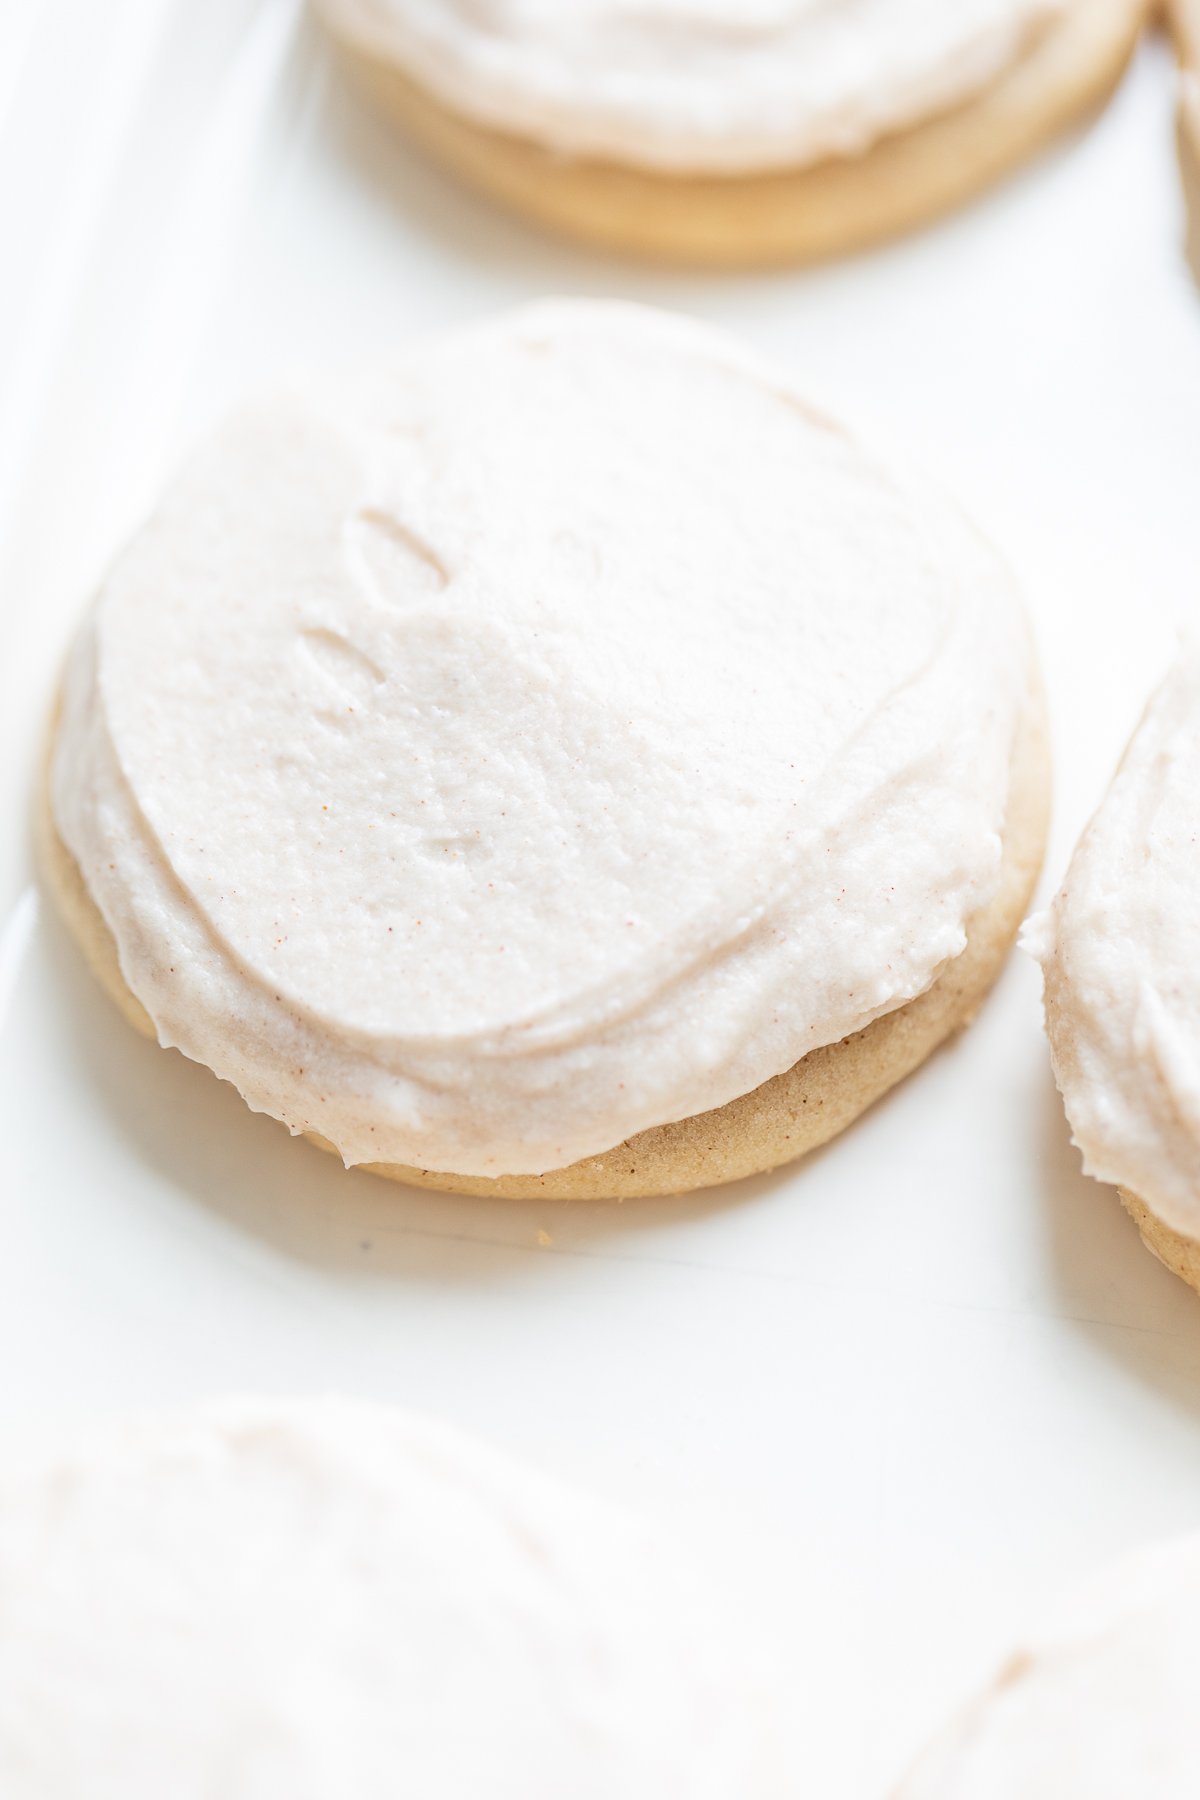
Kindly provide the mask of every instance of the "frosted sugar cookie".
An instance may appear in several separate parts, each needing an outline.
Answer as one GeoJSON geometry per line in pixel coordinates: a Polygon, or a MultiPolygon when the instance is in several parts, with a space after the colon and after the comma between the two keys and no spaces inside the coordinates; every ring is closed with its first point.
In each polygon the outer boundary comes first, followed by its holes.
{"type": "Polygon", "coordinates": [[[1200,1671],[1195,1622],[1200,1593],[1200,1537],[1190,1536],[1126,1559],[1069,1600],[1020,1648],[991,1689],[964,1713],[900,1788],[893,1800],[1098,1800],[1190,1800],[1200,1789],[1200,1748],[1195,1721],[1195,1693],[1200,1671]]]}
{"type": "Polygon", "coordinates": [[[0,1472],[0,1789],[7,1800],[257,1800],[261,1796],[370,1800],[564,1800],[763,1797],[783,1794],[761,1678],[665,1546],[634,1520],[562,1489],[443,1428],[361,1402],[241,1400],[109,1431],[35,1465],[0,1472]]]}
{"type": "Polygon", "coordinates": [[[546,303],[430,343],[355,380],[264,403],[233,420],[197,453],[109,576],[71,658],[52,759],[46,866],[95,967],[135,1020],[235,1084],[254,1108],[398,1178],[467,1191],[607,1195],[680,1191],[779,1165],[832,1135],[971,1016],[1003,962],[1038,868],[1044,834],[1046,757],[1040,697],[1024,616],[1005,565],[949,505],[876,461],[725,338],[683,320],[619,304],[546,303]]]}
{"type": "Polygon", "coordinates": [[[1193,1286],[1200,1286],[1200,865],[1200,648],[1187,651],[1150,703],[1106,796],[1076,849],[1063,887],[1048,912],[1029,922],[1024,941],[1044,966],[1046,1027],[1058,1086],[1088,1174],[1117,1186],[1149,1249],[1193,1286]]]}
{"type": "Polygon", "coordinates": [[[546,225],[617,248],[704,263],[780,262],[836,254],[922,223],[1007,172],[1107,94],[1122,70],[1149,10],[1146,0],[814,0],[574,0],[317,0],[318,9],[354,64],[414,137],[465,177],[546,225]]]}

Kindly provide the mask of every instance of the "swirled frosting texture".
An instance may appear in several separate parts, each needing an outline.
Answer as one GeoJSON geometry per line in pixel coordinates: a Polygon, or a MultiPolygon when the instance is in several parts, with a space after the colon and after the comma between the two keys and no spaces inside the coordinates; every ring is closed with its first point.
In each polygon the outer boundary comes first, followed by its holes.
{"type": "Polygon", "coordinates": [[[557,1488],[444,1429],[358,1403],[233,1401],[110,1433],[39,1466],[0,1478],[0,1787],[6,1800],[389,1800],[401,1795],[428,1800],[712,1800],[779,1795],[758,1678],[663,1547],[636,1521],[557,1488]]]}
{"type": "Polygon", "coordinates": [[[1004,74],[1063,12],[1069,0],[568,0],[319,0],[334,29],[414,78],[453,109],[483,124],[539,141],[558,151],[677,173],[733,173],[805,165],[830,157],[860,153],[882,137],[967,100],[1004,74]]]}
{"type": "Polygon", "coordinates": [[[162,1037],[234,1082],[253,1106],[334,1142],[348,1161],[388,1161],[471,1174],[538,1173],[612,1146],[637,1130],[718,1106],[922,991],[965,945],[964,923],[995,891],[1013,742],[1025,698],[1029,656],[1022,613],[1003,565],[954,512],[896,479],[720,336],[663,315],[601,303],[550,303],[438,341],[354,384],[260,407],[229,424],[193,460],[108,579],[71,665],[54,774],[56,819],[116,939],[124,975],[162,1037]]]}
{"type": "Polygon", "coordinates": [[[1018,1652],[991,1692],[965,1713],[902,1786],[894,1800],[1082,1800],[1191,1800],[1197,1792],[1195,1697],[1200,1676],[1200,1649],[1194,1624],[1200,1596],[1200,1538],[1192,1536],[1142,1552],[1101,1575],[1065,1603],[1018,1652]]]}
{"type": "Polygon", "coordinates": [[[1044,965],[1046,1025],[1057,1080],[1087,1173],[1131,1190],[1176,1231],[1200,1236],[1200,964],[1196,901],[1200,888],[1200,648],[1191,647],[1152,700],[1102,804],[1079,842],[1062,889],[1048,912],[1030,921],[1023,940],[1044,965]]]}

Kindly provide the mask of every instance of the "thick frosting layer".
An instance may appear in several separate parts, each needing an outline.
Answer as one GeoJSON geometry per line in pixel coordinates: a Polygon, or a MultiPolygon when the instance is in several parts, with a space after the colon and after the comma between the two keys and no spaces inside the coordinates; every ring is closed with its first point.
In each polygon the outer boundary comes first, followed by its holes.
{"type": "Polygon", "coordinates": [[[1069,0],[569,0],[320,0],[333,28],[420,82],[451,108],[478,122],[533,139],[561,152],[679,173],[732,173],[797,166],[863,151],[885,135],[970,99],[1009,69],[1063,11],[1069,0]]]}
{"type": "Polygon", "coordinates": [[[109,1435],[43,1466],[0,1478],[0,1790],[8,1800],[395,1800],[401,1795],[428,1800],[721,1800],[777,1794],[752,1674],[659,1542],[624,1516],[559,1489],[442,1429],[363,1403],[238,1401],[109,1435]]]}
{"type": "Polygon", "coordinates": [[[1005,567],[953,511],[895,478],[721,337],[683,321],[621,305],[549,303],[435,342],[353,384],[265,405],[233,421],[196,456],[109,577],[71,664],[54,772],[57,823],[115,937],[125,978],[168,1042],[235,1082],[252,1106],[334,1142],[348,1161],[388,1161],[471,1174],[537,1173],[611,1147],[633,1132],[720,1105],[921,992],[965,945],[964,921],[995,892],[1012,748],[1029,679],[1025,625],[1005,567]]]}
{"type": "Polygon", "coordinates": [[[1195,1625],[1200,1596],[1200,1536],[1164,1544],[1123,1562],[1074,1598],[1020,1650],[989,1695],[965,1714],[900,1789],[897,1800],[1087,1800],[1195,1800],[1198,1760],[1195,1703],[1200,1674],[1200,1644],[1195,1625]]]}
{"type": "Polygon", "coordinates": [[[1064,885],[1049,911],[1028,922],[1022,942],[1044,965],[1046,1025],[1057,1080],[1087,1173],[1131,1190],[1176,1231],[1200,1237],[1200,964],[1196,901],[1200,888],[1200,646],[1185,654],[1147,708],[1103,804],[1078,843],[1064,885]]]}

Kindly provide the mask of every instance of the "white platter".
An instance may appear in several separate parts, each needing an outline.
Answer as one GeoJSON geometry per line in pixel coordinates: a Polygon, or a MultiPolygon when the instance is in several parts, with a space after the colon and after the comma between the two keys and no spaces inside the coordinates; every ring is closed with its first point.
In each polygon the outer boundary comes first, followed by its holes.
{"type": "Polygon", "coordinates": [[[1185,271],[1168,53],[1151,41],[1103,120],[965,214],[906,243],[819,272],[709,280],[650,271],[554,245],[495,212],[410,155],[337,79],[295,0],[9,0],[0,10],[0,888],[0,1429],[24,1433],[103,1410],[230,1389],[355,1391],[439,1412],[573,1479],[666,1516],[737,1587],[775,1641],[789,1683],[801,1790],[831,1800],[879,1798],[924,1736],[1054,1587],[1125,1545],[1200,1521],[1200,1302],[1145,1255],[1114,1197],[1081,1178],[1047,1068],[1034,967],[1017,956],[975,1027],[842,1139],[798,1169],[690,1200],[614,1206],[503,1205],[416,1194],[341,1169],[244,1107],[205,1073],[133,1039],[98,993],[33,888],[26,825],[41,720],[65,636],[98,573],[187,439],[234,395],[298,363],[342,360],[542,291],[621,293],[723,321],[793,368],[814,397],[940,474],[1008,550],[1026,582],[1048,673],[1057,748],[1057,812],[1046,885],[1056,877],[1182,624],[1200,614],[1200,300],[1185,271]]]}

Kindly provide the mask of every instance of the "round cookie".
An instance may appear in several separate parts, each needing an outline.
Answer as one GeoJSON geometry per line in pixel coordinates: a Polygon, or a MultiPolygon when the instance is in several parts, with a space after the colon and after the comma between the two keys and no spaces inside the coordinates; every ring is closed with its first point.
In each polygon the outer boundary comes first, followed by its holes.
{"type": "Polygon", "coordinates": [[[1194,1622],[1200,1591],[1200,1537],[1191,1535],[1133,1555],[1092,1580],[1066,1601],[1017,1651],[989,1689],[935,1743],[895,1793],[894,1800],[1128,1800],[1190,1800],[1196,1791],[1200,1756],[1194,1716],[1194,1690],[1199,1671],[1194,1622]]]}
{"type": "Polygon", "coordinates": [[[784,1788],[762,1672],[670,1550],[639,1523],[525,1470],[444,1428],[365,1402],[240,1399],[96,1432],[75,1447],[0,1472],[0,1789],[8,1800],[161,1800],[161,1796],[386,1800],[407,1793],[429,1800],[586,1800],[781,1796],[784,1788]]]}
{"type": "Polygon", "coordinates": [[[1046,756],[1041,696],[1022,612],[1004,564],[946,503],[884,468],[719,334],[639,308],[555,302],[433,342],[386,370],[244,414],[201,449],[113,570],[72,655],[52,751],[43,863],[92,964],[135,1022],[235,1083],[250,1103],[354,1162],[435,1187],[507,1194],[611,1196],[682,1191],[777,1166],[833,1135],[971,1016],[1002,963],[1038,868],[1045,828],[1046,756]]]}
{"type": "Polygon", "coordinates": [[[1200,1064],[1200,997],[1194,903],[1197,879],[1196,793],[1200,770],[1200,649],[1188,650],[1152,698],[1103,801],[1078,843],[1062,888],[1048,911],[1029,922],[1024,942],[1044,967],[1046,1028],[1055,1074],[1086,1172],[1117,1187],[1148,1248],[1172,1271],[1200,1290],[1200,1118],[1195,1070],[1200,1064]]]}
{"type": "Polygon", "coordinates": [[[845,153],[827,154],[802,166],[731,172],[686,173],[579,155],[482,123],[449,106],[393,60],[343,0],[316,0],[353,73],[420,145],[468,181],[541,225],[610,249],[701,266],[774,265],[839,256],[919,226],[962,203],[1029,157],[1105,99],[1122,73],[1151,10],[1148,0],[1068,0],[1061,15],[1034,44],[969,97],[845,153]]]}

